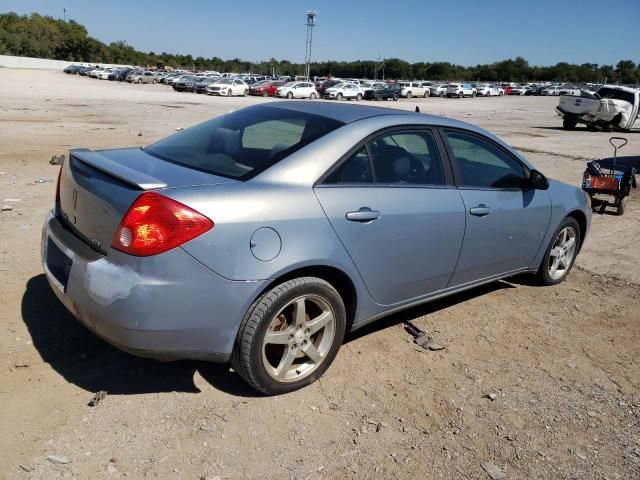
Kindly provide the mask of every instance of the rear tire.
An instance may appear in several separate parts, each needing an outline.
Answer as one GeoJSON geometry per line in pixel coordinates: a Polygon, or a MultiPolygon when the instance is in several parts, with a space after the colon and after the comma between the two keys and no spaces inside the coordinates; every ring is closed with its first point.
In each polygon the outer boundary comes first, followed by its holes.
{"type": "Polygon", "coordinates": [[[310,99],[313,100],[315,100],[317,97],[315,93],[311,93],[310,95],[310,99]]]}
{"type": "Polygon", "coordinates": [[[236,338],[231,360],[234,370],[255,389],[267,395],[284,394],[309,385],[322,376],[334,360],[343,341],[346,324],[346,311],[341,297],[334,287],[324,280],[314,277],[303,277],[290,280],[276,286],[256,300],[245,315],[236,338]]]}
{"type": "Polygon", "coordinates": [[[558,227],[552,236],[536,276],[538,283],[545,286],[555,285],[560,283],[565,280],[575,261],[581,242],[581,231],[578,222],[572,217],[566,217],[558,227]],[[562,235],[565,229],[568,233],[572,231],[574,236],[574,244],[573,248],[570,252],[566,252],[569,256],[561,252],[565,252],[562,240],[562,235]],[[556,263],[556,270],[552,269],[556,263]],[[559,260],[560,256],[564,260],[559,260]]]}
{"type": "Polygon", "coordinates": [[[269,95],[270,94],[266,91],[263,91],[262,96],[264,97],[268,97],[269,95]]]}
{"type": "Polygon", "coordinates": [[[343,99],[343,95],[342,93],[338,93],[336,97],[336,98],[338,101],[342,101],[343,99]]]}
{"type": "Polygon", "coordinates": [[[362,99],[362,94],[358,93],[356,97],[356,101],[361,101],[362,99]]]}
{"type": "Polygon", "coordinates": [[[563,118],[563,128],[567,130],[571,130],[573,129],[577,126],[577,122],[575,120],[568,118],[563,118]]]}
{"type": "Polygon", "coordinates": [[[476,92],[474,92],[476,91],[472,92],[471,97],[474,98],[476,97],[476,92]]]}
{"type": "Polygon", "coordinates": [[[424,94],[423,96],[424,98],[428,98],[430,95],[430,91],[427,89],[424,94]]]}
{"type": "Polygon", "coordinates": [[[392,98],[393,101],[398,101],[399,99],[398,95],[396,94],[394,94],[392,98]]]}
{"type": "Polygon", "coordinates": [[[407,99],[411,99],[412,97],[412,92],[407,92],[406,97],[407,99]]]}
{"type": "Polygon", "coordinates": [[[620,216],[624,214],[627,202],[628,197],[624,197],[619,200],[617,207],[617,215],[620,216]]]}
{"type": "Polygon", "coordinates": [[[458,98],[462,98],[464,97],[464,93],[463,92],[459,92],[458,94],[458,98]]]}

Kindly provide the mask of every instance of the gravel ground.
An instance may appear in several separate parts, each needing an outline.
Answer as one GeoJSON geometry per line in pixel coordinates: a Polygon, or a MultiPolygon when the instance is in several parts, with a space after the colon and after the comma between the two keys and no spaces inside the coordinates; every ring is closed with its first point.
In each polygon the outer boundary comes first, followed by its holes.
{"type": "MultiPolygon", "coordinates": [[[[145,144],[181,128],[243,106],[271,100],[259,98],[216,98],[177,93],[162,85],[128,85],[77,77],[49,71],[0,69],[0,201],[12,209],[0,212],[0,428],[0,478],[257,478],[485,478],[632,479],[640,478],[640,284],[639,253],[633,242],[640,234],[640,197],[635,191],[624,217],[595,214],[591,234],[568,281],[550,289],[532,286],[526,277],[502,281],[389,317],[351,335],[324,379],[303,390],[276,398],[257,397],[228,367],[197,362],[160,363],[125,355],[96,338],[73,319],[50,292],[39,263],[40,223],[52,203],[56,170],[47,160],[75,146],[98,148],[145,144]],[[401,325],[406,318],[432,333],[445,350],[429,353],[416,347],[401,325]],[[87,405],[97,391],[109,392],[95,407],[87,405]]],[[[523,151],[545,174],[577,185],[586,159],[610,156],[609,134],[561,130],[553,98],[511,97],[464,99],[417,99],[386,105],[464,119],[488,129],[523,151]]],[[[633,131],[623,153],[640,155],[640,135],[633,131]]]]}

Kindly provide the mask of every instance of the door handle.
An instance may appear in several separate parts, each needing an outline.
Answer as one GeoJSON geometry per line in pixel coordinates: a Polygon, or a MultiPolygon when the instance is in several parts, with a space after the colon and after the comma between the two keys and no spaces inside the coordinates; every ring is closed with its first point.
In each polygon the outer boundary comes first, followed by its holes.
{"type": "Polygon", "coordinates": [[[371,210],[369,207],[361,207],[358,211],[346,212],[346,219],[350,221],[355,221],[364,223],[378,219],[380,216],[380,212],[371,210]]]}
{"type": "Polygon", "coordinates": [[[491,212],[491,208],[483,204],[471,208],[469,211],[470,214],[476,216],[483,217],[490,214],[491,212]]]}

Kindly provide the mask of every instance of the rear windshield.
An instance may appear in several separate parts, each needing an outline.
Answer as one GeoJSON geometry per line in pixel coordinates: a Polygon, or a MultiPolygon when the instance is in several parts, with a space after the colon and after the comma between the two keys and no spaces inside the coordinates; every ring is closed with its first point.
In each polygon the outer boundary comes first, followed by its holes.
{"type": "Polygon", "coordinates": [[[597,92],[600,97],[604,99],[611,99],[627,101],[633,105],[634,101],[634,94],[623,90],[609,88],[607,87],[601,87],[597,92]]]}
{"type": "Polygon", "coordinates": [[[218,117],[179,132],[145,148],[145,152],[167,161],[201,171],[234,179],[245,180],[258,174],[299,149],[343,125],[343,123],[321,116],[279,108],[259,106],[247,108],[218,117]]]}

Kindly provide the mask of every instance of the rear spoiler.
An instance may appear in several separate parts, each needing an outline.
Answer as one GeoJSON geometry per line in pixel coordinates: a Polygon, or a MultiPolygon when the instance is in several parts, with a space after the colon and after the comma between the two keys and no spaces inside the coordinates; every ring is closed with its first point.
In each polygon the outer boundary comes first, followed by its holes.
{"type": "Polygon", "coordinates": [[[121,164],[113,161],[106,157],[90,149],[82,148],[78,148],[69,150],[70,156],[95,168],[137,188],[143,190],[147,190],[158,189],[167,187],[167,184],[145,174],[121,164]]]}

